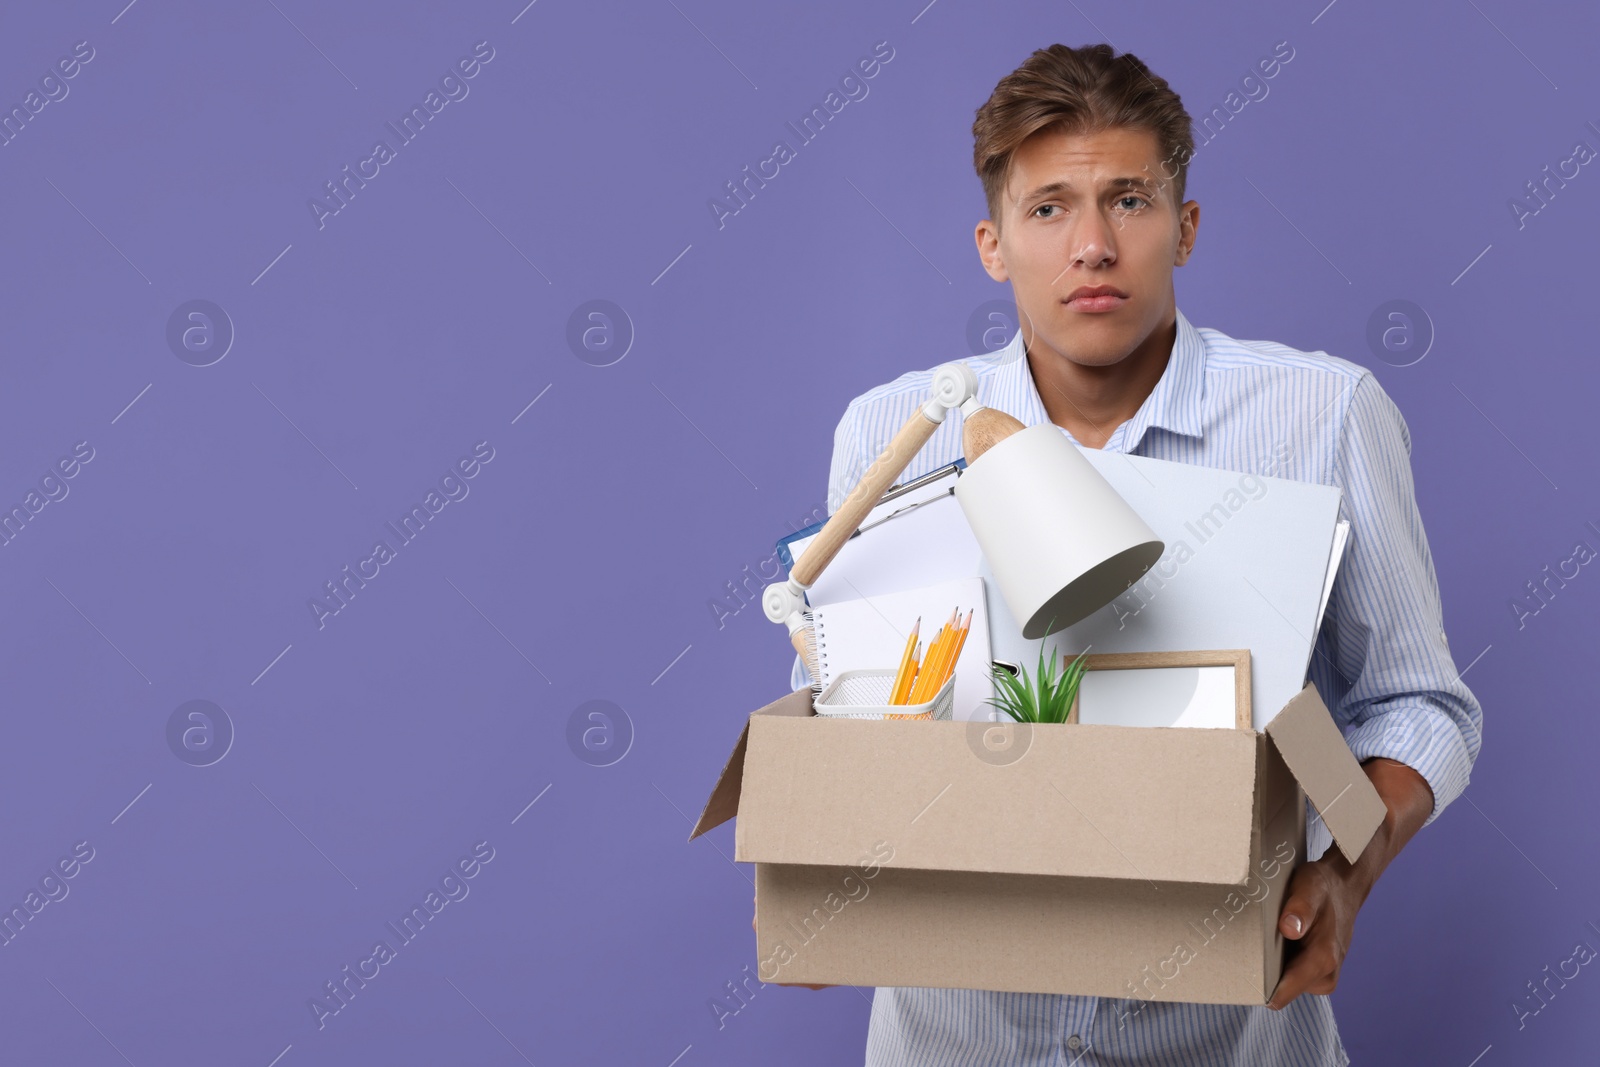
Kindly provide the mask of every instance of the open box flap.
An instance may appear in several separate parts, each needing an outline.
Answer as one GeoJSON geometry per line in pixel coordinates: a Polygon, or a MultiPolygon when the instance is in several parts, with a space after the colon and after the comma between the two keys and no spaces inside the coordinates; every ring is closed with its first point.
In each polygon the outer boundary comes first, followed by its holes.
{"type": "Polygon", "coordinates": [[[757,713],[747,723],[734,858],[741,862],[850,866],[882,841],[893,847],[893,867],[1231,885],[1245,882],[1250,870],[1258,734],[1252,731],[1087,725],[1044,725],[1027,730],[1015,724],[955,721],[828,720],[757,713]]]}
{"type": "Polygon", "coordinates": [[[1325,824],[1344,857],[1354,864],[1387,814],[1387,807],[1356,759],[1313,684],[1309,683],[1270,721],[1265,730],[1325,824]]]}
{"type": "MultiPolygon", "coordinates": [[[[748,719],[688,840],[693,839],[735,816],[738,810],[749,725],[748,719]]],[[[807,687],[796,691],[755,711],[751,715],[773,714],[789,716],[813,716],[812,690],[807,687]]]]}

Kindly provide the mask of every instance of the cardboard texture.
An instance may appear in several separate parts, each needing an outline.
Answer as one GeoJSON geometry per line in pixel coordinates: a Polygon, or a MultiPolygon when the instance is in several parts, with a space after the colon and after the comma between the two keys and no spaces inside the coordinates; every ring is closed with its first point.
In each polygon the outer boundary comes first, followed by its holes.
{"type": "Polygon", "coordinates": [[[1359,856],[1387,810],[1309,682],[1264,731],[1062,724],[829,720],[813,715],[810,688],[800,689],[750,714],[689,840],[736,816],[734,859],[755,864],[758,977],[767,982],[967,988],[1209,1003],[1264,1004],[1281,976],[1286,942],[1275,925],[1291,873],[1305,858],[1307,797],[1347,858],[1359,856]]]}

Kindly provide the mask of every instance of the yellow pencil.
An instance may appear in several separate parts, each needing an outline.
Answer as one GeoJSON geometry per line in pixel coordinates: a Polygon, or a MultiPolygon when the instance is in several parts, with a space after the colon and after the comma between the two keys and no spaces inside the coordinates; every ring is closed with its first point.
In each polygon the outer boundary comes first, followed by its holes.
{"type": "Polygon", "coordinates": [[[921,702],[921,695],[931,677],[932,667],[945,636],[945,629],[941,627],[923,655],[915,678],[905,700],[906,704],[916,704],[921,702]]]}
{"type": "Polygon", "coordinates": [[[907,704],[917,704],[917,697],[926,682],[934,653],[942,636],[942,632],[936,634],[928,643],[925,650],[919,648],[919,661],[914,671],[913,677],[904,694],[901,702],[907,704]]]}
{"type": "Polygon", "coordinates": [[[941,652],[940,658],[934,666],[933,675],[924,694],[924,700],[931,700],[943,686],[953,666],[958,646],[964,634],[962,627],[954,627],[941,652]]]}
{"type": "Polygon", "coordinates": [[[891,701],[895,703],[904,704],[908,702],[910,692],[920,672],[920,666],[923,655],[923,648],[920,641],[914,654],[909,673],[897,700],[891,701]]]}
{"type": "Polygon", "coordinates": [[[936,668],[951,636],[958,609],[953,609],[950,619],[939,631],[924,660],[917,681],[912,690],[907,702],[914,705],[925,702],[931,694],[928,692],[930,684],[937,685],[933,680],[936,675],[936,668]]]}
{"type": "Polygon", "coordinates": [[[900,703],[899,696],[903,685],[909,680],[912,666],[912,653],[916,646],[920,628],[920,616],[908,637],[899,666],[892,683],[889,703],[894,704],[900,703]]]}
{"type": "Polygon", "coordinates": [[[938,666],[935,680],[931,685],[926,699],[932,699],[943,686],[953,672],[954,667],[971,621],[971,612],[961,627],[956,628],[944,651],[943,658],[938,666]]]}
{"type": "Polygon", "coordinates": [[[946,679],[953,673],[971,626],[975,609],[969,609],[968,615],[963,626],[959,629],[955,646],[950,656],[944,675],[946,679]]]}

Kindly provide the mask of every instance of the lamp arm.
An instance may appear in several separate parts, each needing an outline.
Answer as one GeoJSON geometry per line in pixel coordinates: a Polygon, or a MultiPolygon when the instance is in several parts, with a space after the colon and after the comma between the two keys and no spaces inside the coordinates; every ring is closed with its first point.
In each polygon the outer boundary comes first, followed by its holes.
{"type": "Polygon", "coordinates": [[[967,403],[977,396],[977,378],[966,362],[957,361],[943,365],[935,371],[929,400],[904,423],[792,567],[787,580],[768,584],[763,594],[763,609],[771,621],[785,623],[798,653],[807,661],[814,679],[818,675],[810,660],[804,630],[804,594],[869,515],[887,489],[895,482],[946,418],[951,409],[967,403]]]}

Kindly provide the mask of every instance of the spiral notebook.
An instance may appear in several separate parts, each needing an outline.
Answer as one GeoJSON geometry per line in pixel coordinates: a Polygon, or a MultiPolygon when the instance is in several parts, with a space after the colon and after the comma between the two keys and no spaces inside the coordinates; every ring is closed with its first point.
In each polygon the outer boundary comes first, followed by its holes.
{"type": "Polygon", "coordinates": [[[989,673],[991,658],[985,579],[974,576],[891,593],[815,606],[811,610],[823,688],[841,673],[853,669],[898,668],[910,632],[921,616],[919,639],[925,653],[933,637],[956,608],[963,618],[970,609],[973,613],[971,627],[956,664],[952,716],[953,720],[988,719],[993,691],[989,673]]]}

